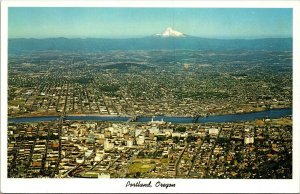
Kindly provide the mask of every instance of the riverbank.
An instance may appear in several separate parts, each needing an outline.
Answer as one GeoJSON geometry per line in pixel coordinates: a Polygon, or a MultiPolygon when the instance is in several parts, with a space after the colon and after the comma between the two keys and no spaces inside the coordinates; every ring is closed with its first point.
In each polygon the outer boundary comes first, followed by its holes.
{"type": "MultiPolygon", "coordinates": [[[[153,117],[141,116],[137,118],[134,122],[148,122],[153,119],[157,121],[162,121],[176,123],[198,123],[221,122],[228,122],[249,121],[259,119],[273,118],[277,118],[284,117],[292,115],[292,107],[287,109],[275,109],[258,112],[244,113],[235,114],[221,115],[208,116],[195,118],[196,117],[179,117],[157,116],[153,117]]],[[[97,121],[101,121],[124,122],[128,121],[131,117],[129,116],[122,116],[112,115],[114,116],[107,115],[103,116],[103,115],[99,116],[93,115],[69,115],[64,118],[67,120],[78,120],[97,121]]],[[[35,122],[52,121],[56,120],[60,118],[60,116],[43,116],[39,117],[23,117],[9,118],[8,121],[11,122],[35,122]]]]}

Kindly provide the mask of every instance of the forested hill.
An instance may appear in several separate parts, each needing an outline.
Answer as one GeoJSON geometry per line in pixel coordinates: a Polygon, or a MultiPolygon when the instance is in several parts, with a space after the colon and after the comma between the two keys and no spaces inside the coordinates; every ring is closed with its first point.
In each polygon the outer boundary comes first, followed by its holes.
{"type": "Polygon", "coordinates": [[[184,37],[167,37],[148,36],[150,37],[123,39],[112,39],[92,38],[82,39],[78,38],[74,39],[62,38],[30,39],[19,38],[17,39],[9,39],[9,53],[14,53],[23,52],[55,50],[66,51],[97,51],[120,50],[138,50],[179,49],[206,50],[233,50],[237,49],[254,50],[287,51],[292,51],[292,38],[275,38],[253,39],[214,39],[194,37],[190,36],[184,37]]]}

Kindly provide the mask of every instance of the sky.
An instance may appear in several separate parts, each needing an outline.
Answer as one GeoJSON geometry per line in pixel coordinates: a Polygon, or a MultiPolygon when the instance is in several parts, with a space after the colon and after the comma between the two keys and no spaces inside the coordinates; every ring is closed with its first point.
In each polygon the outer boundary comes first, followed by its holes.
{"type": "Polygon", "coordinates": [[[84,8],[38,7],[34,8],[28,7],[10,7],[8,13],[8,34],[9,38],[47,38],[54,37],[77,38],[122,38],[141,37],[161,33],[168,27],[172,27],[173,29],[192,36],[216,38],[251,38],[274,37],[292,37],[292,9],[288,8],[88,8],[84,8]]]}

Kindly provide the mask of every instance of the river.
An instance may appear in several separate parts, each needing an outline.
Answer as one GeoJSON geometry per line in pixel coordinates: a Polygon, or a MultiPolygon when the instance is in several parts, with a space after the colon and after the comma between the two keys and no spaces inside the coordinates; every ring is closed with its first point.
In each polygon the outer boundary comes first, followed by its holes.
{"type": "MultiPolygon", "coordinates": [[[[253,120],[267,118],[278,118],[287,116],[292,115],[292,108],[286,108],[284,109],[279,109],[267,110],[259,112],[246,113],[238,114],[218,115],[203,117],[199,117],[196,123],[203,123],[216,122],[214,123],[230,122],[251,121],[253,120]]],[[[104,121],[121,122],[125,122],[131,117],[113,116],[66,116],[65,119],[68,120],[96,121],[104,121]]],[[[37,122],[54,121],[59,119],[59,116],[43,116],[39,117],[28,117],[8,118],[8,122],[20,123],[23,122],[37,122]]],[[[175,123],[193,123],[194,117],[175,117],[161,116],[157,116],[153,119],[160,122],[163,118],[163,121],[175,123]]],[[[152,117],[140,117],[134,122],[147,122],[151,121],[152,117]]]]}

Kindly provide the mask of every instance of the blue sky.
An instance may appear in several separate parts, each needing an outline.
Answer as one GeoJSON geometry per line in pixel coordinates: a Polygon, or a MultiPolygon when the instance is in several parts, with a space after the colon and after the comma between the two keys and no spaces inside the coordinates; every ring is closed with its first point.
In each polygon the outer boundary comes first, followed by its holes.
{"type": "Polygon", "coordinates": [[[190,35],[202,37],[227,38],[249,38],[272,37],[292,37],[292,9],[274,8],[207,8],[57,8],[28,8],[25,7],[21,8],[9,8],[8,29],[9,38],[46,38],[51,37],[84,38],[92,37],[115,38],[141,37],[163,32],[169,26],[180,32],[190,35]]]}

